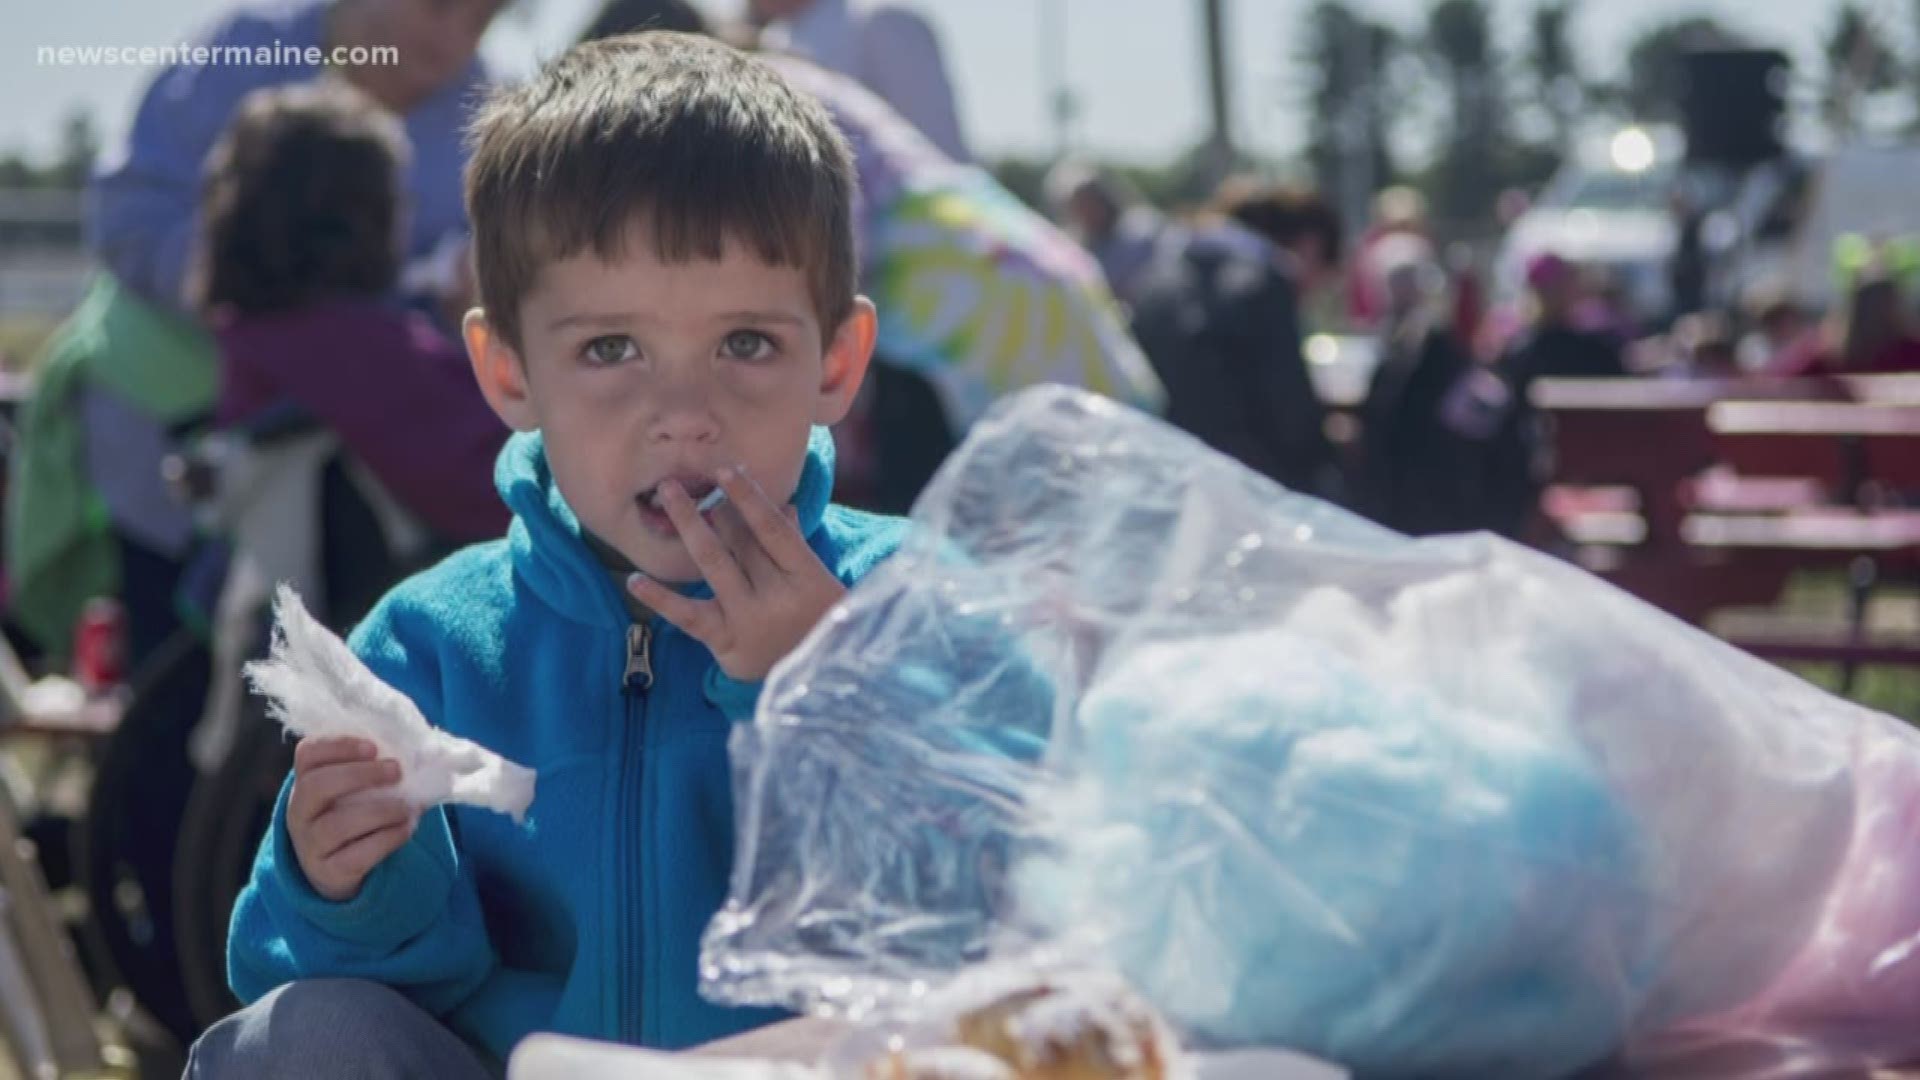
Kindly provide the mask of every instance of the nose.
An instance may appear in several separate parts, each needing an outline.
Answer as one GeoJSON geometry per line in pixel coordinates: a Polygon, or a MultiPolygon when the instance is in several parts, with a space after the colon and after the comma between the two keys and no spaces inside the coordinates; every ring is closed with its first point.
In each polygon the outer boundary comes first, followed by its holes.
{"type": "Polygon", "coordinates": [[[648,441],[658,445],[682,444],[687,445],[704,445],[718,442],[720,425],[712,406],[712,397],[703,379],[684,378],[660,385],[649,422],[648,441]]]}

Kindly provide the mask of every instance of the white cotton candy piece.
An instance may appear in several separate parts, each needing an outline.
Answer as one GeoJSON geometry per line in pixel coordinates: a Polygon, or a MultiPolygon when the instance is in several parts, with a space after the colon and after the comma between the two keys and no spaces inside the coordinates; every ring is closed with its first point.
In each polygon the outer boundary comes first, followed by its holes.
{"type": "Polygon", "coordinates": [[[522,821],[534,794],[536,773],[470,741],[431,726],[410,699],[375,676],[341,640],[312,618],[295,591],[282,583],[275,595],[276,626],[268,660],[247,663],[244,671],[254,691],[268,700],[268,715],[300,737],[357,737],[375,744],[382,758],[397,761],[402,769],[396,792],[419,808],[452,802],[494,810],[522,821]]]}

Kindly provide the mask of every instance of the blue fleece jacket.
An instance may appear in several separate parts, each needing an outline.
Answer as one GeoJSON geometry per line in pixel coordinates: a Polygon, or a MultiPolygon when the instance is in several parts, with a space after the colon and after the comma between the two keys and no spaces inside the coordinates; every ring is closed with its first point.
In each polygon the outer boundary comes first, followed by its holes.
{"type": "MultiPolygon", "coordinates": [[[[538,770],[537,791],[525,825],[466,806],[430,809],[409,842],[372,871],[353,900],[334,904],[315,894],[298,865],[285,824],[286,787],[234,915],[229,940],[229,977],[236,994],[248,1002],[289,981],[325,977],[365,978],[396,987],[470,1041],[503,1059],[524,1035],[541,1030],[668,1048],[697,1044],[776,1019],[775,1013],[712,1006],[695,991],[701,931],[725,898],[735,831],[726,742],[731,722],[750,718],[760,687],[728,679],[705,647],[659,619],[635,626],[613,575],[592,554],[551,476],[540,437],[520,434],[507,443],[497,467],[497,485],[515,516],[507,538],[467,549],[394,589],[353,633],[349,644],[373,671],[415,701],[430,722],[538,770]]],[[[848,585],[899,546],[906,522],[829,506],[833,447],[825,430],[816,430],[794,502],[812,549],[848,585]]]]}

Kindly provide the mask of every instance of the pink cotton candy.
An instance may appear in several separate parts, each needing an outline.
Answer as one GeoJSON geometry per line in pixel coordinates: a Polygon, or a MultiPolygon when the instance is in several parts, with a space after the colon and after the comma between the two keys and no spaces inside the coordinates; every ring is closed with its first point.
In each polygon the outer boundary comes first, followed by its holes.
{"type": "MultiPolygon", "coordinates": [[[[1854,833],[1814,929],[1792,961],[1762,994],[1729,1012],[1670,1030],[1636,1048],[1629,1056],[1634,1075],[1747,1078],[1813,1077],[1920,1061],[1920,739],[1912,730],[1890,726],[1862,730],[1854,769],[1856,804],[1854,833]]],[[[1745,843],[1766,844],[1765,821],[1747,822],[1745,843]]]]}
{"type": "Polygon", "coordinates": [[[1813,938],[1770,993],[1776,1017],[1803,1023],[1848,1023],[1876,1018],[1910,1019],[1920,1047],[1920,753],[1913,738],[1873,731],[1857,771],[1859,795],[1855,834],[1846,860],[1813,938]]]}

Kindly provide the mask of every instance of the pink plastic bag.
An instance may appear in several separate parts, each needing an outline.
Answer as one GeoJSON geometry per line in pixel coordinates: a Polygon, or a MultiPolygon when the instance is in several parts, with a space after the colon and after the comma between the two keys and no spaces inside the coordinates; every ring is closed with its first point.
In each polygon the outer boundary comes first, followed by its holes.
{"type": "MultiPolygon", "coordinates": [[[[1910,729],[1887,726],[1862,731],[1854,770],[1857,797],[1852,841],[1816,925],[1799,952],[1765,993],[1725,1014],[1680,1026],[1648,1041],[1628,1057],[1639,1072],[1705,1077],[1810,1076],[1920,1062],[1920,739],[1910,729]]],[[[1765,837],[1764,823],[1755,823],[1754,838],[1765,837]]]]}

